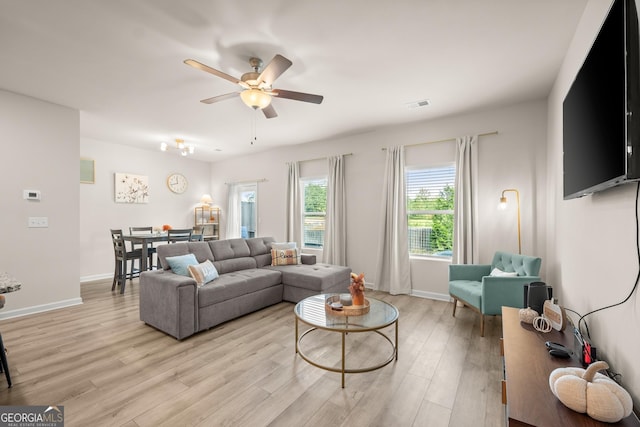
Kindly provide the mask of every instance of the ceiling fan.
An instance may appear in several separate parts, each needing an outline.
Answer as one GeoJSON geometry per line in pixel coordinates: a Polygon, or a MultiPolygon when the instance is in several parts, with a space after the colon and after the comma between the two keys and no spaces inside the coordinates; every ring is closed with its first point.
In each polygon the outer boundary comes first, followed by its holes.
{"type": "Polygon", "coordinates": [[[323,101],[323,96],[280,89],[272,88],[274,81],[292,65],[291,61],[278,53],[261,72],[260,70],[263,64],[262,60],[254,57],[250,58],[249,62],[254,71],[243,74],[240,79],[210,67],[192,59],[186,59],[184,63],[195,68],[205,71],[239,85],[243,90],[239,92],[234,92],[200,100],[204,103],[210,104],[239,96],[246,105],[254,109],[261,109],[267,119],[277,117],[277,113],[271,104],[272,97],[276,97],[319,104],[323,101]]]}

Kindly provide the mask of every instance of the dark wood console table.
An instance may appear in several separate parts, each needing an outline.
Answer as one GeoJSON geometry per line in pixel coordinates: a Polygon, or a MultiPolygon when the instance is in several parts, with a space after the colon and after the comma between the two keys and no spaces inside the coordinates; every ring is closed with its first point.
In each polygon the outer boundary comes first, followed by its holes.
{"type": "Polygon", "coordinates": [[[575,358],[566,359],[556,358],[549,355],[544,343],[549,340],[573,348],[573,334],[567,330],[563,332],[552,331],[546,334],[537,331],[530,325],[519,322],[518,308],[502,307],[502,325],[503,329],[502,348],[504,359],[503,403],[506,404],[506,420],[508,426],[539,426],[543,427],[594,426],[640,426],[640,423],[634,414],[616,424],[604,423],[595,420],[584,414],[577,413],[563,405],[552,393],[549,386],[549,375],[556,367],[581,366],[575,358]]]}

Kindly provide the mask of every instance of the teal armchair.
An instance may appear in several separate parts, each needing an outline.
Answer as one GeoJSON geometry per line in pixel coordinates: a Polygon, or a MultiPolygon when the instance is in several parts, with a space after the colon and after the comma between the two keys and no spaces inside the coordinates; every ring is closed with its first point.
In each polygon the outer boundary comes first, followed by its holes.
{"type": "Polygon", "coordinates": [[[480,335],[484,337],[484,315],[500,315],[502,306],[523,308],[524,300],[524,285],[534,282],[540,281],[539,273],[541,264],[541,258],[498,251],[495,254],[491,265],[479,265],[453,264],[449,266],[449,292],[453,300],[453,316],[455,317],[456,309],[458,301],[476,311],[480,314],[480,335]],[[517,273],[516,276],[490,276],[495,267],[506,273],[517,273]]]}

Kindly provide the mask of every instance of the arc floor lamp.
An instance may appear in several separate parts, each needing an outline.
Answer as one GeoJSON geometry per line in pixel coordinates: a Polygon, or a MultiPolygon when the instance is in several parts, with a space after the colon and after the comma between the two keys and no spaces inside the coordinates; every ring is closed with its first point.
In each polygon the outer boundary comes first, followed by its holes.
{"type": "Polygon", "coordinates": [[[505,193],[510,192],[514,192],[516,196],[517,210],[517,224],[518,246],[518,253],[521,254],[521,231],[520,208],[520,202],[519,191],[516,189],[506,189],[502,191],[500,199],[500,205],[499,205],[501,209],[506,209],[507,205],[507,198],[505,193]]]}

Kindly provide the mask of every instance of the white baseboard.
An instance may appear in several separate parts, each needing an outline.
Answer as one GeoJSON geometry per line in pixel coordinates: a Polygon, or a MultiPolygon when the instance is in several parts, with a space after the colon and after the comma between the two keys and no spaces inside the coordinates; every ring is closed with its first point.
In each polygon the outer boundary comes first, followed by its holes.
{"type": "Polygon", "coordinates": [[[411,295],[417,297],[435,300],[448,302],[452,300],[448,294],[443,294],[425,291],[417,290],[412,290],[411,295]]]}
{"type": "MultiPolygon", "coordinates": [[[[435,300],[449,302],[451,301],[450,295],[418,290],[412,290],[410,295],[422,298],[435,300]]],[[[366,289],[374,290],[374,282],[366,282],[366,289]]]]}
{"type": "Polygon", "coordinates": [[[80,279],[80,283],[89,282],[98,280],[102,280],[106,279],[113,278],[113,273],[103,273],[105,274],[101,274],[86,276],[81,276],[80,279]]]}
{"type": "Polygon", "coordinates": [[[82,298],[74,298],[67,300],[59,301],[52,303],[29,307],[13,310],[8,311],[4,311],[0,313],[0,319],[6,319],[24,316],[58,309],[79,305],[83,303],[82,298]]]}

